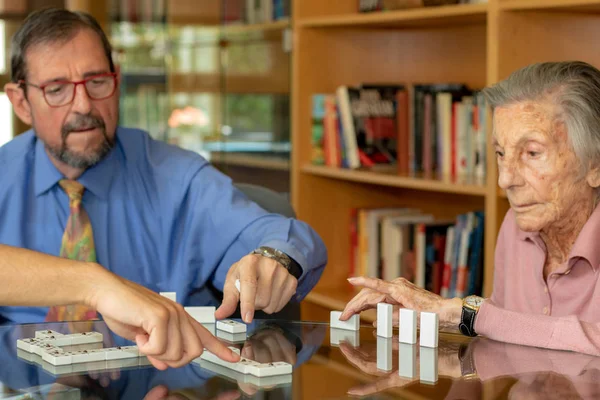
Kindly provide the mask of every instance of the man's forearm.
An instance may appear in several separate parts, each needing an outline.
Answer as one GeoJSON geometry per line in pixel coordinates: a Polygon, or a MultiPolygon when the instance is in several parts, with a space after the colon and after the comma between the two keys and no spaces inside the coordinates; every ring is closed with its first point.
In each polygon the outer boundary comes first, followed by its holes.
{"type": "Polygon", "coordinates": [[[90,290],[99,276],[102,269],[97,264],[80,262],[63,258],[48,255],[33,251],[4,245],[0,245],[0,281],[2,285],[0,291],[0,305],[7,306],[47,306],[80,303],[87,303],[90,294],[90,290]]]}

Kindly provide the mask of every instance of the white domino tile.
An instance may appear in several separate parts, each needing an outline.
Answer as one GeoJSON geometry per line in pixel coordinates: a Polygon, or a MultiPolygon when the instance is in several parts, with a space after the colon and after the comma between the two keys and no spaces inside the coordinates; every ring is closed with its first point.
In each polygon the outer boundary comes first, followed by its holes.
{"type": "Polygon", "coordinates": [[[88,351],[86,350],[75,352],[68,353],[71,355],[73,364],[82,363],[101,361],[105,361],[105,349],[99,349],[95,350],[90,350],[88,351]]]}
{"type": "MultiPolygon", "coordinates": [[[[243,358],[238,362],[234,363],[225,361],[219,358],[208,350],[205,350],[200,357],[201,360],[210,362],[227,368],[242,374],[250,374],[259,377],[267,377],[285,374],[292,374],[292,365],[284,362],[278,362],[261,364],[255,361],[243,358]]],[[[232,350],[239,354],[239,349],[232,347],[228,347],[232,350]]]]}
{"type": "MultiPolygon", "coordinates": [[[[235,333],[235,334],[220,330],[219,330],[217,331],[216,332],[216,336],[220,339],[222,339],[232,344],[243,343],[247,340],[247,336],[246,332],[240,333],[235,333]]],[[[214,332],[213,335],[215,335],[214,332]]]]}
{"type": "Polygon", "coordinates": [[[110,360],[115,360],[135,358],[139,357],[139,352],[138,354],[137,348],[134,350],[130,348],[136,346],[125,346],[123,347],[105,348],[105,360],[109,361],[110,360]]]}
{"type": "Polygon", "coordinates": [[[191,316],[198,322],[202,324],[215,324],[215,313],[216,309],[213,305],[213,307],[184,307],[185,311],[191,316]]]}
{"type": "Polygon", "coordinates": [[[219,330],[234,334],[247,332],[247,328],[246,324],[231,320],[220,320],[216,322],[216,326],[217,330],[219,330]]]}
{"type": "Polygon", "coordinates": [[[18,339],[17,342],[17,348],[26,351],[30,353],[34,353],[33,348],[33,346],[41,343],[41,339],[28,338],[26,339],[18,339]]]}
{"type": "Polygon", "coordinates": [[[421,312],[420,321],[420,346],[425,347],[434,348],[438,347],[439,319],[438,315],[435,313],[425,312],[421,312]]]}
{"type": "Polygon", "coordinates": [[[59,337],[64,336],[64,334],[58,332],[53,330],[43,330],[41,331],[36,331],[35,334],[35,338],[38,339],[58,338],[59,337]]]}
{"type": "Polygon", "coordinates": [[[330,345],[335,347],[339,347],[340,343],[345,342],[349,344],[354,347],[360,347],[360,331],[349,330],[343,329],[334,328],[330,328],[330,345]]]}
{"type": "Polygon", "coordinates": [[[98,332],[83,332],[79,333],[67,335],[71,340],[71,345],[76,345],[94,343],[99,343],[103,341],[103,335],[98,332]]]}
{"type": "Polygon", "coordinates": [[[177,292],[159,292],[160,295],[169,299],[174,302],[177,302],[176,293],[177,292]]]}
{"type": "Polygon", "coordinates": [[[330,311],[330,328],[349,330],[354,331],[358,331],[360,328],[360,315],[354,315],[346,321],[340,321],[340,317],[342,313],[341,311],[330,311]]]}
{"type": "Polygon", "coordinates": [[[426,383],[432,384],[438,382],[438,351],[437,347],[433,348],[425,347],[420,347],[420,381],[426,383]]]}
{"type": "Polygon", "coordinates": [[[59,366],[64,365],[68,365],[72,363],[72,357],[70,353],[59,350],[48,352],[44,352],[42,356],[43,360],[53,365],[59,366]]]}
{"type": "Polygon", "coordinates": [[[379,370],[388,371],[392,370],[392,338],[377,337],[377,369],[379,370]]]}
{"type": "Polygon", "coordinates": [[[409,379],[413,379],[416,377],[417,363],[417,348],[416,344],[399,343],[399,367],[398,372],[401,377],[409,379]]]}
{"type": "Polygon", "coordinates": [[[34,344],[31,346],[32,352],[42,357],[45,352],[50,352],[54,351],[61,350],[60,347],[54,346],[50,344],[43,342],[39,344],[34,344]]]}
{"type": "Polygon", "coordinates": [[[399,342],[403,343],[412,344],[417,343],[417,312],[414,310],[402,308],[399,311],[399,342]]]}
{"type": "Polygon", "coordinates": [[[288,363],[284,362],[275,362],[271,363],[262,363],[264,364],[255,363],[247,367],[247,373],[259,377],[267,377],[279,375],[284,375],[292,373],[292,365],[288,363]]]}
{"type": "Polygon", "coordinates": [[[393,321],[392,319],[393,307],[391,304],[383,303],[378,303],[377,308],[377,336],[387,338],[392,338],[392,327],[393,321]]]}

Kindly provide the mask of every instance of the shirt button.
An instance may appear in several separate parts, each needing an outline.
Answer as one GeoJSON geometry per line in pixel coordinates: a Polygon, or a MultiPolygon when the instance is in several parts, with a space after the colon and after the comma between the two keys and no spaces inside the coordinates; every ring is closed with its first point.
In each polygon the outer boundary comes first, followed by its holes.
{"type": "Polygon", "coordinates": [[[546,285],[544,288],[544,293],[548,294],[546,293],[548,293],[548,288],[546,285]]]}
{"type": "Polygon", "coordinates": [[[543,310],[543,314],[546,315],[548,314],[548,307],[544,307],[543,310]]]}

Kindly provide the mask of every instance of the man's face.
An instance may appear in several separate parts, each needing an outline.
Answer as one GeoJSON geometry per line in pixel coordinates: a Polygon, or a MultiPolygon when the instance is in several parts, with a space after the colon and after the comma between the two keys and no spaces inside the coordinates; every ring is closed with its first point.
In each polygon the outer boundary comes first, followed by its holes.
{"type": "Polygon", "coordinates": [[[588,178],[580,174],[580,163],[570,144],[567,129],[560,115],[559,107],[548,101],[540,102],[524,102],[496,108],[494,112],[494,141],[499,171],[499,186],[505,190],[511,206],[515,213],[518,226],[525,231],[541,231],[553,226],[561,226],[579,210],[585,210],[595,192],[588,182],[588,178]]]}
{"type": "MultiPolygon", "coordinates": [[[[114,145],[114,140],[118,118],[118,90],[109,98],[101,100],[92,100],[88,95],[84,85],[77,85],[75,95],[72,103],[56,108],[50,107],[45,100],[43,92],[31,86],[27,86],[27,95],[31,111],[32,125],[38,138],[44,142],[51,156],[74,168],[86,168],[93,165],[102,159],[114,145]]],[[[73,38],[62,43],[36,45],[26,52],[27,82],[40,86],[56,80],[79,81],[94,75],[111,72],[101,41],[97,34],[89,29],[81,29],[73,38]]]]}

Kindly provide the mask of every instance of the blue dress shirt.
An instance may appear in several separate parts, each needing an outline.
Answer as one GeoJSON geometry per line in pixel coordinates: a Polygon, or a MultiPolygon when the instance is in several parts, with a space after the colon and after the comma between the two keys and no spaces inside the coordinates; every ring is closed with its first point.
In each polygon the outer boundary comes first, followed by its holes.
{"type": "MultiPolygon", "coordinates": [[[[78,180],[85,188],[82,203],[92,223],[98,263],[118,275],[157,291],[175,291],[181,304],[191,304],[194,291],[207,287],[222,291],[227,273],[231,265],[259,246],[271,246],[284,252],[297,261],[303,269],[296,296],[297,301],[302,300],[318,281],[327,261],[327,252],[320,237],[306,223],[267,212],[249,200],[233,186],[231,180],[195,153],[154,140],[144,131],[118,127],[115,147],[101,162],[85,171],[78,180]]],[[[62,238],[69,212],[68,197],[57,183],[63,177],[49,159],[43,145],[31,129],[0,148],[0,243],[59,256],[62,238]]],[[[48,308],[0,307],[0,315],[8,320],[21,323],[43,321],[48,308]]],[[[202,298],[199,305],[207,305],[210,301],[202,298]]]]}

